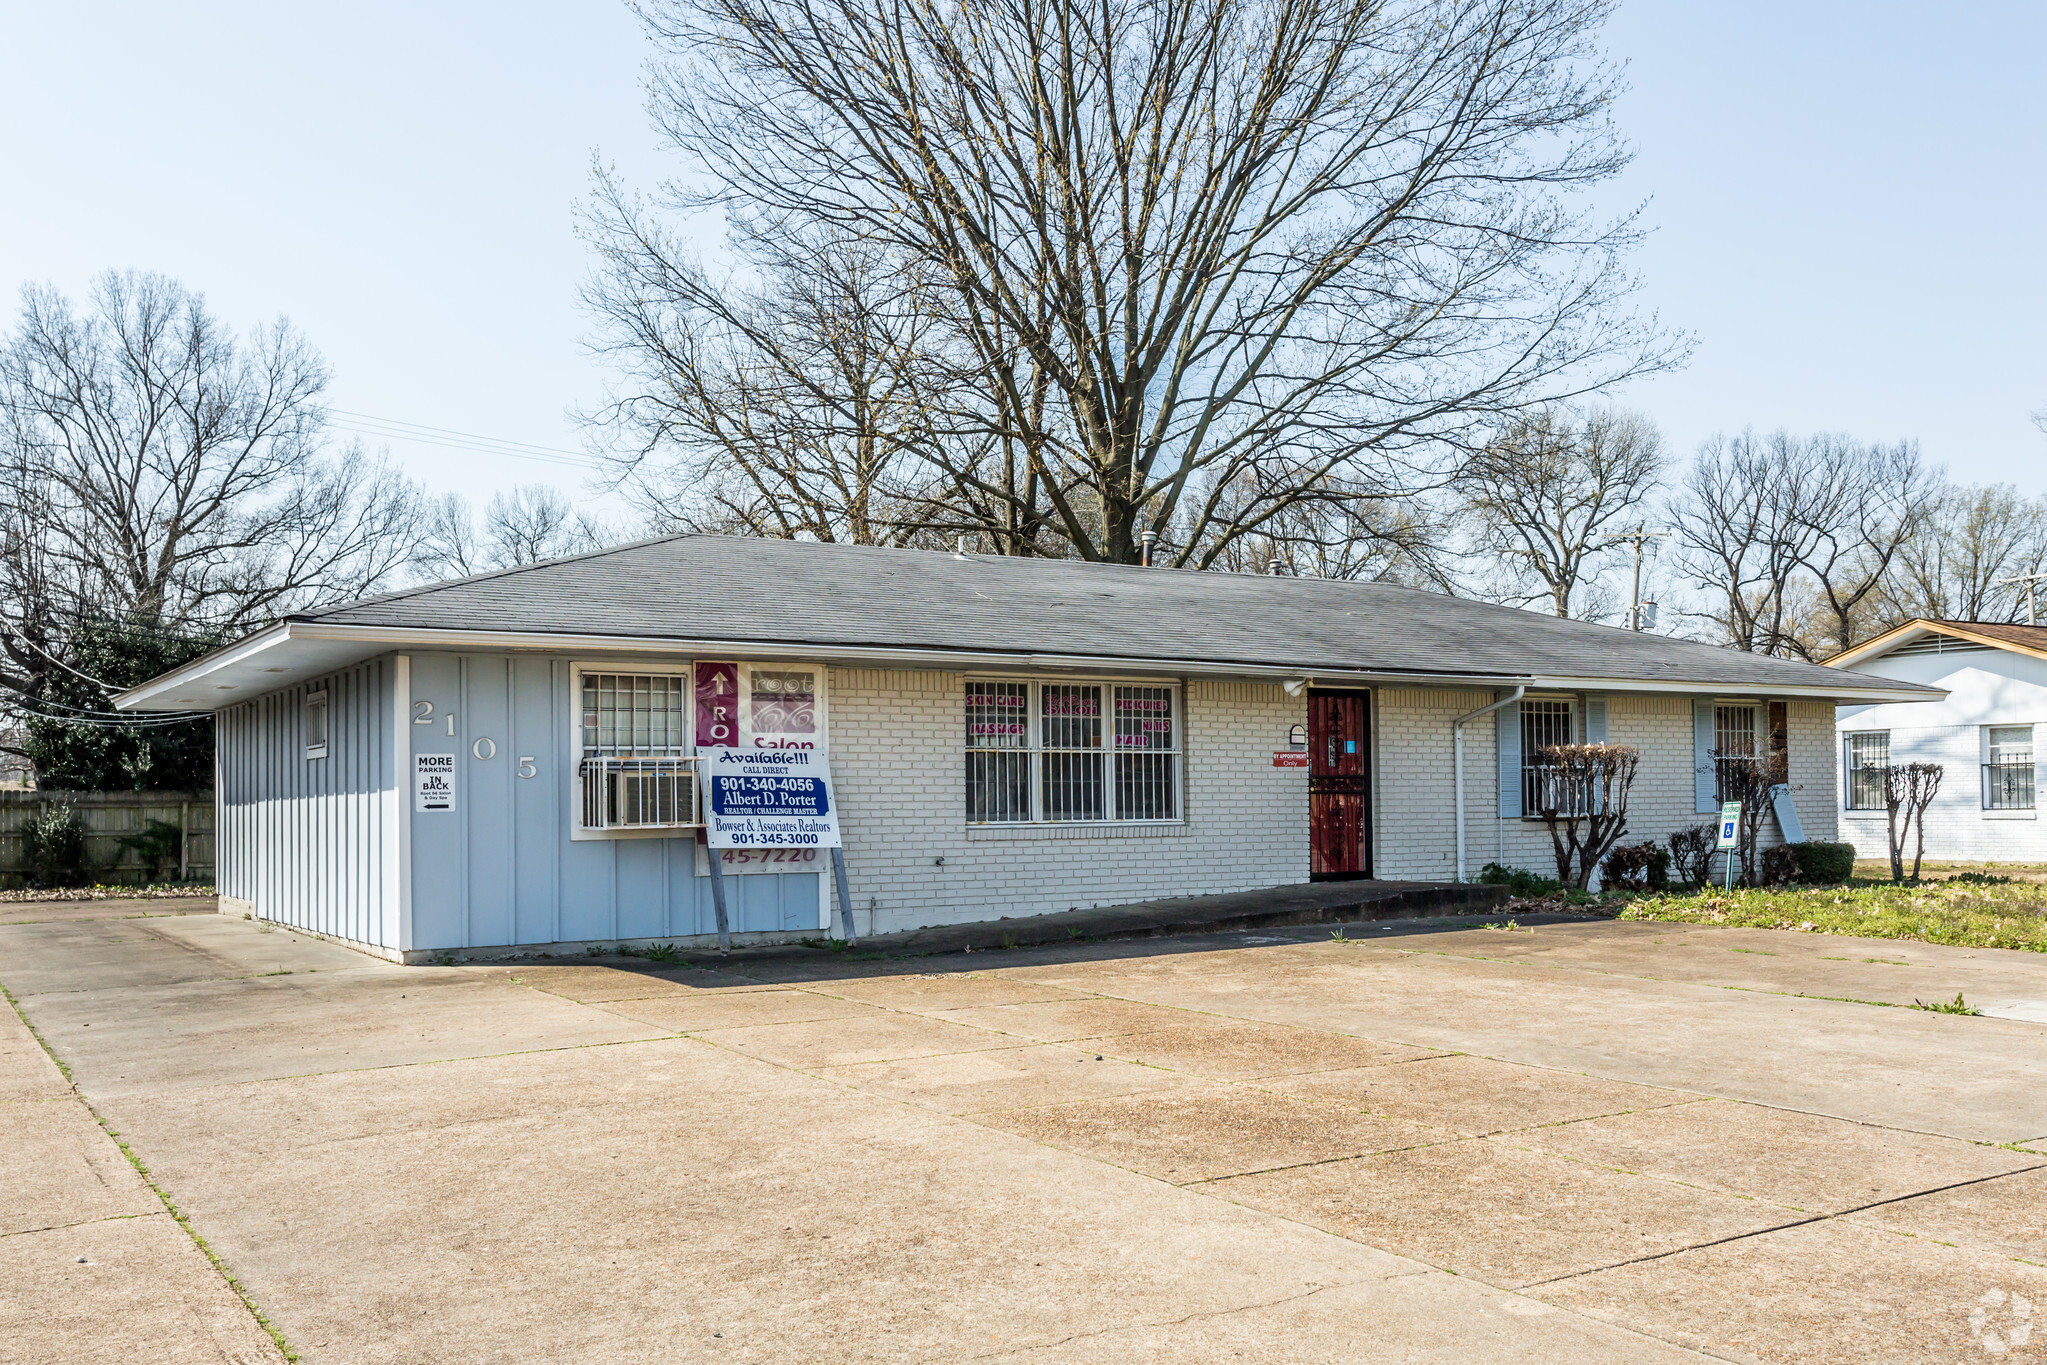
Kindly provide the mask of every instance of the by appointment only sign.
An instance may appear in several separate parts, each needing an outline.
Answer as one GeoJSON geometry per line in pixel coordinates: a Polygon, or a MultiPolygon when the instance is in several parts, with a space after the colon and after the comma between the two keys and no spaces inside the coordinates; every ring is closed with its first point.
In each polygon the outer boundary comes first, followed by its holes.
{"type": "Polygon", "coordinates": [[[773,749],[757,750],[717,749],[707,751],[707,778],[710,801],[708,839],[710,848],[832,848],[841,846],[838,818],[825,751],[817,749],[773,749]]]}

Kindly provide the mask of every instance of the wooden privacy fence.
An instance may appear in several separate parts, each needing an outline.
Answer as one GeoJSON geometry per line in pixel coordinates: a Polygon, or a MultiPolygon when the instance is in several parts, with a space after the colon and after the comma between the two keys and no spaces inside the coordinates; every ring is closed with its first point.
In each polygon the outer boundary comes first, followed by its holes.
{"type": "Polygon", "coordinates": [[[147,864],[138,852],[120,841],[142,834],[154,819],[183,831],[180,865],[162,868],[162,880],[211,882],[215,873],[214,807],[212,793],[0,791],[0,889],[24,886],[26,879],[24,831],[48,804],[67,804],[74,808],[85,831],[85,880],[110,884],[139,884],[147,880],[147,864]]]}

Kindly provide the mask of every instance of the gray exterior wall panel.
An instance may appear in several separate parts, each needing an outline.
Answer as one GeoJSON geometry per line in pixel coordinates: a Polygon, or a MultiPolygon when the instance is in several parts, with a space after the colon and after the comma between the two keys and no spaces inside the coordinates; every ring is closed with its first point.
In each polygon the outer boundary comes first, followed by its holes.
{"type": "Polygon", "coordinates": [[[391,722],[393,660],[387,656],[217,713],[219,857],[217,881],[223,896],[250,903],[260,918],[388,950],[398,947],[394,880],[388,875],[390,804],[397,796],[391,722]],[[310,760],[304,744],[304,704],[309,691],[328,691],[328,756],[310,760]]]}

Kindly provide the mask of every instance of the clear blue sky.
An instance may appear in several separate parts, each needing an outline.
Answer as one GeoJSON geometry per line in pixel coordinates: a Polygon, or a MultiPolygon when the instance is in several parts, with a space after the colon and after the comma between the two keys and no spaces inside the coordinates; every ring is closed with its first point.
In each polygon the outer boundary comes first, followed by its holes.
{"type": "MultiPolygon", "coordinates": [[[[6,0],[0,41],[0,289],[9,319],[20,283],[45,279],[74,294],[108,266],[174,274],[237,323],[288,314],[331,359],[336,409],[554,447],[581,448],[565,409],[596,398],[602,374],[578,343],[587,326],[575,298],[589,259],[570,231],[593,151],[644,184],[667,171],[641,109],[639,30],[619,3],[484,5],[34,4],[6,0]]],[[[1692,366],[1621,395],[1653,416],[1682,454],[1712,431],[1743,427],[1843,430],[1867,439],[1916,438],[1959,477],[2047,491],[2047,443],[2028,418],[2047,402],[2047,80],[2047,4],[1726,3],[1704,6],[1630,0],[1606,33],[1633,83],[1616,116],[1640,153],[1616,202],[1648,197],[1655,236],[1639,260],[1647,304],[1700,341],[1692,366]]],[[[535,479],[581,493],[576,469],[394,441],[392,454],[433,487],[477,494],[535,479]]]]}

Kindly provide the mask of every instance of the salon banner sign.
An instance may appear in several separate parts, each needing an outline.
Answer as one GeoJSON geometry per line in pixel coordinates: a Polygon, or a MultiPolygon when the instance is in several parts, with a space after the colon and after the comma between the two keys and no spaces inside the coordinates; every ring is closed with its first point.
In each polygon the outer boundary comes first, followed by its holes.
{"type": "Polygon", "coordinates": [[[709,800],[708,844],[712,848],[814,849],[840,847],[838,816],[824,749],[779,749],[757,750],[717,749],[704,751],[709,800]]]}

